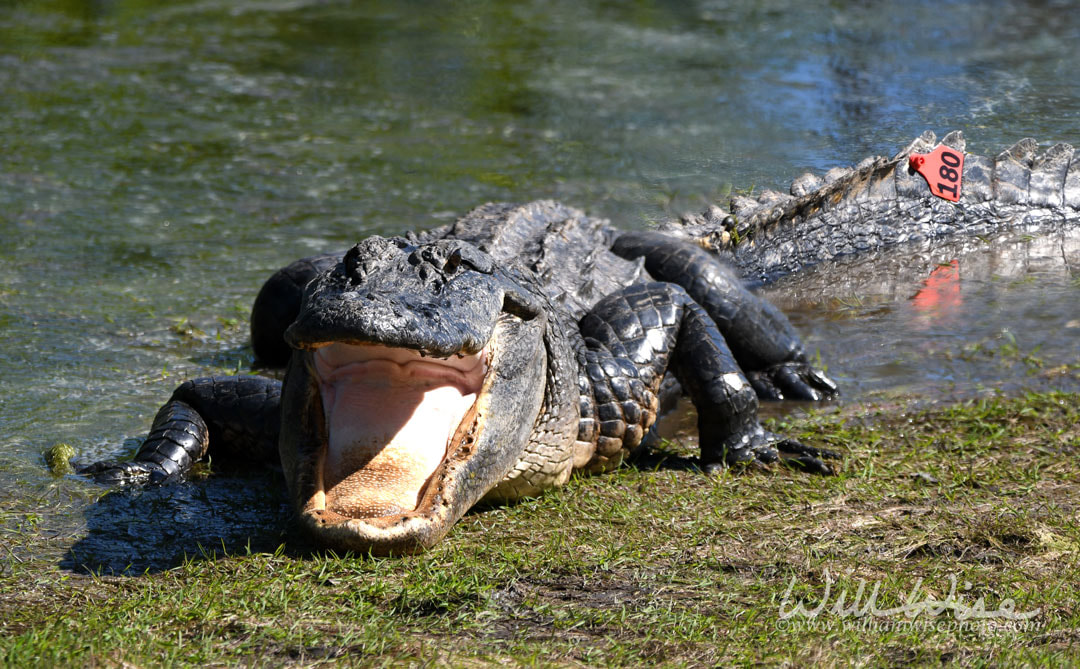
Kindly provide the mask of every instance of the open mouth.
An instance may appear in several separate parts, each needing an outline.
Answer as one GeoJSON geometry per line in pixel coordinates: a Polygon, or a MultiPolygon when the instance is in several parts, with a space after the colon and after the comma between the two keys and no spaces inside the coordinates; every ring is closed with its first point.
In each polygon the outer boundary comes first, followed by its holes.
{"type": "Polygon", "coordinates": [[[473,433],[478,420],[477,399],[482,397],[490,365],[491,345],[476,354],[439,358],[425,357],[413,350],[366,344],[330,343],[315,347],[312,358],[315,376],[322,402],[327,438],[320,459],[317,484],[325,510],[347,518],[366,519],[405,514],[416,510],[437,470],[467,434],[473,433]]]}

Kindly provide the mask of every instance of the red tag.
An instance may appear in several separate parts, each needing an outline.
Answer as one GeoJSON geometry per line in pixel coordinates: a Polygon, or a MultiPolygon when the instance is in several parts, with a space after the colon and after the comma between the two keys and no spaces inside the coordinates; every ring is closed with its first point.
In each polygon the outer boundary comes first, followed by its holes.
{"type": "Polygon", "coordinates": [[[933,151],[927,154],[912,154],[909,158],[909,164],[912,169],[920,173],[926,180],[933,195],[956,203],[960,199],[964,155],[962,151],[957,151],[944,145],[938,145],[933,151]]]}

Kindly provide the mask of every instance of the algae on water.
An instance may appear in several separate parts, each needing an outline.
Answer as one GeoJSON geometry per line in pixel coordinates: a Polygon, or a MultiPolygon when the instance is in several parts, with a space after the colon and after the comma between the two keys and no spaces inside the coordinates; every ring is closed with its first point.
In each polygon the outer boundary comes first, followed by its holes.
{"type": "Polygon", "coordinates": [[[52,474],[58,477],[73,473],[74,470],[69,461],[76,455],[76,450],[70,445],[59,441],[43,453],[47,464],[52,474]]]}

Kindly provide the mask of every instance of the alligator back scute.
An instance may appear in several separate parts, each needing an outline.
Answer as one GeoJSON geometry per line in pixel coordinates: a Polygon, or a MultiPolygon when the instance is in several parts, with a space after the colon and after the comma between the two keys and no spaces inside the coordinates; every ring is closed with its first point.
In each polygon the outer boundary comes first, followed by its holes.
{"type": "Polygon", "coordinates": [[[809,172],[807,172],[794,179],[791,184],[790,189],[790,194],[795,197],[803,197],[811,193],[820,187],[823,183],[821,177],[809,172]]]}
{"type": "Polygon", "coordinates": [[[1030,175],[1028,199],[1031,204],[1044,207],[1058,208],[1064,204],[1064,187],[1068,170],[1074,155],[1074,150],[1072,146],[1064,143],[1058,143],[1049,148],[1046,152],[1036,158],[1030,175]]]}
{"type": "Polygon", "coordinates": [[[956,130],[948,133],[942,138],[941,143],[962,153],[966,152],[966,141],[961,131],[956,130]]]}
{"type": "Polygon", "coordinates": [[[1080,210],[1080,153],[1074,152],[1066,176],[1063,189],[1063,205],[1074,210],[1080,210]]]}
{"type": "Polygon", "coordinates": [[[989,158],[979,155],[970,154],[965,156],[962,181],[962,198],[973,203],[989,202],[994,199],[993,177],[994,171],[994,162],[989,158]]]}
{"type": "Polygon", "coordinates": [[[866,170],[867,176],[866,186],[862,193],[863,199],[873,202],[886,201],[892,202],[897,197],[896,182],[891,169],[884,169],[872,163],[860,169],[866,170]]]}
{"type": "Polygon", "coordinates": [[[996,201],[1007,204],[1024,204],[1028,202],[1028,192],[1031,169],[1038,146],[1034,139],[1027,138],[1018,142],[998,155],[996,159],[993,179],[996,201]]]}
{"type": "Polygon", "coordinates": [[[489,203],[478,207],[446,229],[447,235],[475,244],[501,263],[521,265],[538,277],[547,297],[564,309],[576,320],[583,316],[599,297],[615,291],[626,285],[641,281],[644,273],[642,260],[629,261],[609,253],[597,253],[596,249],[606,249],[612,245],[608,236],[610,227],[607,220],[589,217],[582,211],[554,201],[541,200],[523,204],[489,203]]]}

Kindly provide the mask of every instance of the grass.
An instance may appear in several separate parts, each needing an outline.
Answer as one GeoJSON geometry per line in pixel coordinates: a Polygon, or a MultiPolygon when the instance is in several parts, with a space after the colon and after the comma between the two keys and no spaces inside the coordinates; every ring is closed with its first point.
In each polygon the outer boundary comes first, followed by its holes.
{"type": "Polygon", "coordinates": [[[0,664],[7,666],[317,665],[328,662],[360,665],[551,666],[894,664],[1073,665],[1080,654],[1080,395],[1041,393],[917,410],[908,404],[830,408],[775,421],[772,429],[845,453],[841,474],[825,478],[785,470],[704,476],[693,467],[692,444],[666,442],[649,456],[610,475],[577,478],[563,489],[523,503],[470,513],[433,551],[414,557],[387,560],[312,551],[295,542],[277,550],[195,558],[161,572],[119,577],[65,571],[49,560],[31,558],[34,543],[50,541],[43,521],[15,523],[0,539],[29,548],[0,559],[0,664]],[[927,600],[946,601],[953,582],[963,608],[982,600],[990,617],[957,621],[957,608],[912,619],[900,612],[885,617],[843,615],[863,583],[862,604],[876,585],[878,609],[927,600]],[[780,616],[796,600],[809,609],[825,601],[828,608],[815,618],[780,616]],[[1021,625],[999,614],[1008,598],[1015,612],[1039,612],[1021,625]]]}

